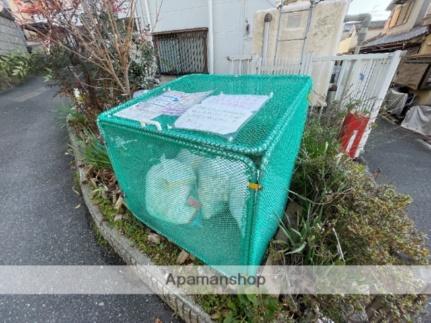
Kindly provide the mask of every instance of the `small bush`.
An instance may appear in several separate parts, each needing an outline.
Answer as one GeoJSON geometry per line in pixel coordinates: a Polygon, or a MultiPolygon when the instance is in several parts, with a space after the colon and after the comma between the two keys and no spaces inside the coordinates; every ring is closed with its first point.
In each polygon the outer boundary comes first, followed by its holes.
{"type": "Polygon", "coordinates": [[[18,52],[16,53],[12,53],[5,55],[0,55],[0,89],[4,89],[15,85],[19,83],[29,76],[29,75],[39,73],[41,66],[41,54],[37,53],[31,54],[18,52]]]}
{"type": "Polygon", "coordinates": [[[85,138],[83,142],[83,157],[87,165],[88,165],[94,169],[100,171],[107,170],[112,172],[112,168],[110,160],[105,147],[97,135],[90,130],[87,129],[83,131],[82,137],[85,138]]]}
{"type": "MultiPolygon", "coordinates": [[[[337,115],[327,115],[320,118],[311,116],[304,134],[303,144],[297,163],[291,186],[290,199],[299,205],[296,212],[290,212],[281,226],[279,239],[272,242],[270,252],[275,261],[282,264],[297,265],[427,265],[429,252],[425,242],[425,236],[417,231],[413,222],[406,214],[406,208],[411,201],[410,197],[399,193],[391,186],[378,186],[366,172],[364,166],[352,161],[338,151],[338,128],[333,126],[341,123],[337,115]]],[[[298,296],[294,298],[298,308],[308,308],[308,317],[312,316],[316,319],[323,315],[338,322],[348,321],[351,315],[361,312],[371,321],[378,321],[383,319],[391,321],[412,320],[425,304],[423,296],[410,295],[382,296],[335,296],[298,296]]],[[[294,315],[299,319],[304,316],[304,312],[300,311],[294,315]]]]}
{"type": "Polygon", "coordinates": [[[41,0],[36,3],[29,4],[34,14],[46,22],[46,30],[42,33],[34,29],[37,40],[44,44],[50,44],[45,49],[47,54],[46,65],[46,79],[55,81],[60,93],[69,97],[77,108],[84,114],[91,126],[95,129],[95,123],[97,115],[104,110],[131,98],[135,90],[152,87],[156,83],[155,74],[157,69],[154,49],[145,32],[136,24],[137,4],[136,0],[115,3],[109,0],[98,0],[87,2],[76,1],[68,2],[57,1],[54,6],[50,0],[41,0]]]}
{"type": "Polygon", "coordinates": [[[343,154],[339,153],[337,132],[326,125],[338,123],[330,120],[320,119],[312,117],[305,131],[302,148],[296,166],[292,181],[290,198],[300,206],[300,212],[292,215],[288,215],[281,231],[286,236],[283,260],[289,264],[317,265],[339,263],[353,265],[401,265],[406,263],[406,259],[415,264],[427,264],[428,251],[424,235],[418,232],[406,213],[406,208],[411,201],[410,197],[396,192],[393,187],[377,185],[366,172],[362,165],[352,161],[343,154]],[[304,247],[294,253],[299,241],[304,241],[304,247]]]}
{"type": "Polygon", "coordinates": [[[64,128],[68,123],[72,127],[78,132],[82,131],[84,129],[88,129],[89,123],[85,115],[81,112],[75,107],[71,105],[61,105],[57,110],[57,122],[60,127],[64,128]]]}

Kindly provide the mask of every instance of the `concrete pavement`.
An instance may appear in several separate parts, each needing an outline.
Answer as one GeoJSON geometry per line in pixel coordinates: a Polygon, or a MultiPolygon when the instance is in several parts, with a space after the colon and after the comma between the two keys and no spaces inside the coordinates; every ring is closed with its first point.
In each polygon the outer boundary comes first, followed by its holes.
{"type": "MultiPolygon", "coordinates": [[[[365,149],[364,157],[371,172],[378,174],[376,179],[378,183],[393,184],[400,192],[408,194],[413,198],[413,203],[409,206],[408,211],[409,216],[415,221],[417,227],[429,236],[431,236],[431,147],[424,142],[421,136],[391,123],[384,119],[379,119],[377,123],[377,127],[373,130],[365,149]]],[[[430,239],[427,244],[431,247],[430,239]]]]}
{"type": "MultiPolygon", "coordinates": [[[[100,247],[95,239],[85,205],[79,196],[72,191],[71,157],[65,154],[68,143],[67,132],[57,124],[55,108],[62,104],[60,97],[54,97],[56,89],[46,87],[40,78],[35,78],[16,88],[0,94],[0,250],[0,265],[118,265],[123,263],[116,255],[100,247]]],[[[129,322],[153,322],[159,317],[163,322],[176,321],[171,310],[155,295],[121,296],[81,296],[0,296],[0,317],[2,322],[110,322],[114,321],[129,322]]]]}

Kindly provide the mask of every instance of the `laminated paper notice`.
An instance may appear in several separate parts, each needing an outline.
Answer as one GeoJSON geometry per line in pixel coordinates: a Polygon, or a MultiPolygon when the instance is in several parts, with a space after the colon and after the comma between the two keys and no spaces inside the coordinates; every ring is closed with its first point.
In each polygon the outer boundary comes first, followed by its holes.
{"type": "Polygon", "coordinates": [[[211,93],[211,91],[205,92],[188,93],[177,91],[166,91],[166,92],[158,96],[149,99],[149,100],[140,102],[130,107],[116,113],[115,116],[141,122],[142,121],[154,119],[161,115],[177,116],[181,115],[190,107],[201,102],[206,97],[211,93]]]}
{"type": "Polygon", "coordinates": [[[166,93],[160,96],[155,98],[156,102],[153,103],[163,107],[163,115],[178,116],[183,114],[186,110],[194,105],[199,103],[209,95],[210,95],[212,91],[204,92],[188,93],[176,91],[167,91],[166,93]]]}
{"type": "Polygon", "coordinates": [[[270,97],[266,95],[230,95],[222,94],[215,96],[211,96],[205,99],[202,103],[207,106],[223,105],[232,109],[243,109],[252,112],[257,112],[266,102],[270,97]]]}
{"type": "Polygon", "coordinates": [[[140,102],[130,107],[120,111],[115,114],[115,116],[123,118],[137,121],[142,122],[140,121],[150,120],[159,116],[162,114],[162,110],[157,106],[148,104],[145,102],[140,102]]]}
{"type": "Polygon", "coordinates": [[[269,98],[269,96],[255,95],[220,95],[210,97],[199,104],[192,107],[177,119],[174,127],[178,128],[203,131],[225,135],[233,134],[261,108],[269,98]]]}

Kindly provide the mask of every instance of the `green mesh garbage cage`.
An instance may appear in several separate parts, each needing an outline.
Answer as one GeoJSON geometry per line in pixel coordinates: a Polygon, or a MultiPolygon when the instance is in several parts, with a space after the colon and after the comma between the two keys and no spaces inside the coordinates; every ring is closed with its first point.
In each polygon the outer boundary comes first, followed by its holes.
{"type": "Polygon", "coordinates": [[[285,208],[290,181],[302,136],[308,108],[308,96],[311,86],[311,78],[304,76],[279,76],[257,75],[234,76],[197,74],[182,77],[152,90],[141,96],[101,114],[98,119],[98,125],[104,138],[106,147],[126,203],[137,219],[207,264],[214,266],[239,265],[260,265],[270,240],[276,231],[285,208]],[[119,116],[119,112],[143,102],[156,98],[167,91],[179,91],[189,93],[206,92],[209,97],[219,95],[269,95],[270,99],[230,137],[204,131],[191,130],[175,127],[175,121],[180,117],[170,114],[154,114],[154,122],[144,123],[119,116]]]}

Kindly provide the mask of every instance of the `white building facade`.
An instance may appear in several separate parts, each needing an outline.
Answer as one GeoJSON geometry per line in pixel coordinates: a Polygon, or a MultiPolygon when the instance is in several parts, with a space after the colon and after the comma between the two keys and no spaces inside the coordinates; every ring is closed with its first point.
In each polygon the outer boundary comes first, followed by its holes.
{"type": "Polygon", "coordinates": [[[207,29],[207,72],[212,73],[228,73],[230,68],[226,57],[231,56],[251,53],[253,29],[253,21],[256,11],[276,7],[279,2],[274,0],[189,0],[185,1],[171,0],[138,0],[137,10],[140,20],[144,25],[148,25],[155,34],[162,32],[171,32],[184,30],[207,29]]]}

